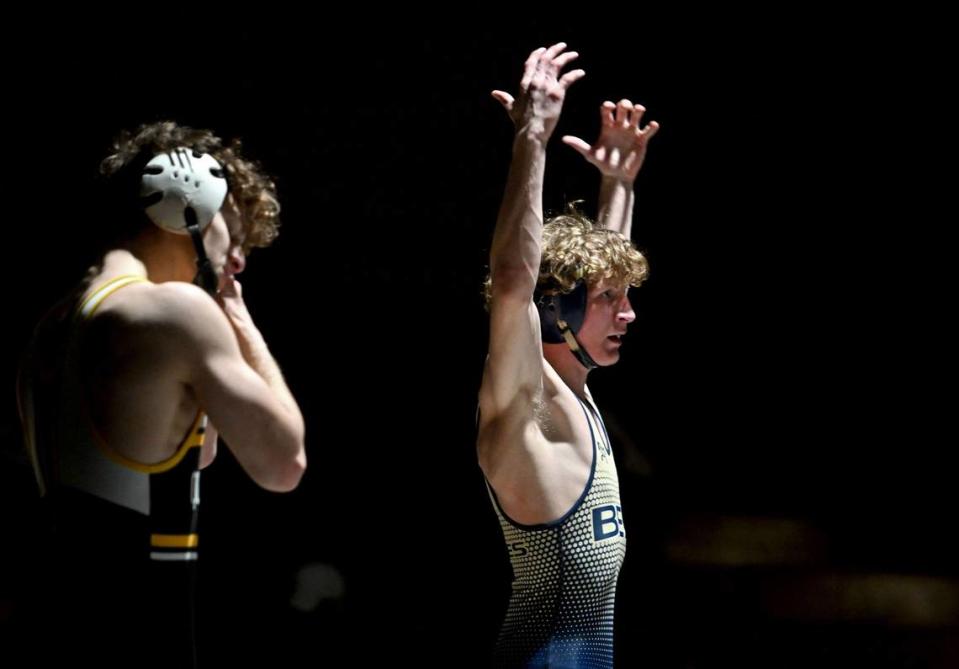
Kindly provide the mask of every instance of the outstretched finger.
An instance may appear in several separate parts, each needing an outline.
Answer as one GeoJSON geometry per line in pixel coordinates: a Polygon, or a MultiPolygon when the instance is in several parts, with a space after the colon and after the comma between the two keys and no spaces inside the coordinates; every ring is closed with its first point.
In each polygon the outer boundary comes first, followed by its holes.
{"type": "Polygon", "coordinates": [[[601,123],[605,126],[611,126],[615,124],[614,112],[616,108],[616,104],[610,101],[605,101],[600,108],[601,123]]]}
{"type": "Polygon", "coordinates": [[[559,79],[559,83],[565,88],[567,88],[585,75],[585,71],[581,69],[576,69],[565,74],[559,79]]]}
{"type": "Polygon", "coordinates": [[[553,62],[557,69],[561,69],[570,62],[574,60],[579,56],[578,52],[573,51],[569,51],[558,56],[553,62]]]}
{"type": "Polygon", "coordinates": [[[557,42],[549,47],[542,55],[542,58],[546,59],[551,60],[555,59],[567,46],[565,42],[557,42]]]}
{"type": "Polygon", "coordinates": [[[514,99],[512,95],[504,91],[496,90],[491,92],[491,96],[499,102],[508,112],[512,110],[514,99]]]}
{"type": "Polygon", "coordinates": [[[580,138],[575,136],[567,135],[562,137],[563,143],[571,147],[585,157],[589,157],[591,152],[591,145],[580,138]]]}

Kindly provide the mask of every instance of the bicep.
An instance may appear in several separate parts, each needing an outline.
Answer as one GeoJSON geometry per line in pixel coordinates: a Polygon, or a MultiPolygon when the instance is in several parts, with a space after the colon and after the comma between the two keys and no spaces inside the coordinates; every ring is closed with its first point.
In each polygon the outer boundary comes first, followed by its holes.
{"type": "Polygon", "coordinates": [[[541,394],[543,379],[543,359],[539,315],[532,301],[507,298],[494,300],[491,306],[489,355],[484,383],[483,394],[491,405],[483,408],[499,414],[513,405],[518,397],[532,401],[541,394]]]}
{"type": "Polygon", "coordinates": [[[283,407],[264,379],[243,359],[237,339],[229,322],[218,306],[205,295],[194,295],[190,293],[172,318],[176,321],[178,341],[175,350],[181,354],[183,381],[194,391],[199,404],[242,463],[244,453],[263,453],[276,439],[284,414],[283,407]]]}

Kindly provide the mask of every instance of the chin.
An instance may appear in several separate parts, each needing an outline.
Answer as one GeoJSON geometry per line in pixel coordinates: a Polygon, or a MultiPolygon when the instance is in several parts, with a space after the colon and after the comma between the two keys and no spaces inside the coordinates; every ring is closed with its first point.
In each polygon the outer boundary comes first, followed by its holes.
{"type": "MultiPolygon", "coordinates": [[[[599,355],[593,355],[591,352],[590,355],[595,363],[600,367],[606,367],[614,365],[619,361],[620,357],[619,351],[604,351],[599,355]]],[[[587,351],[589,353],[588,348],[587,351]]]]}
{"type": "Polygon", "coordinates": [[[596,360],[602,366],[610,366],[615,364],[619,362],[621,357],[621,353],[618,347],[615,349],[607,352],[606,351],[602,361],[596,360]]]}

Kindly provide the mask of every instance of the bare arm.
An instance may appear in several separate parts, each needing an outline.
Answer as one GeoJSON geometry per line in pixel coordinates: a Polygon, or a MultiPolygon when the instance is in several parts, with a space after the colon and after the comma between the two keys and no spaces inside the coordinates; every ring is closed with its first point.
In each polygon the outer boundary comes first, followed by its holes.
{"type": "Polygon", "coordinates": [[[617,104],[608,101],[604,102],[600,110],[602,124],[599,138],[592,146],[576,136],[565,136],[562,141],[576,150],[600,170],[602,177],[600,190],[598,223],[608,229],[618,231],[629,239],[631,234],[634,200],[634,183],[645,159],[648,142],[658,131],[660,125],[655,121],[650,122],[643,128],[639,127],[646,108],[624,99],[617,104]]]}
{"type": "Polygon", "coordinates": [[[169,307],[167,316],[179,337],[178,350],[184,351],[184,382],[194,390],[198,400],[244,469],[258,485],[273,491],[288,491],[296,487],[306,466],[302,415],[261,335],[246,312],[238,284],[225,292],[223,309],[193,286],[183,284],[169,288],[177,294],[169,307]]]}
{"type": "Polygon", "coordinates": [[[484,420],[490,419],[515,406],[515,401],[532,402],[542,389],[542,354],[538,315],[532,302],[539,271],[543,222],[542,197],[546,145],[558,121],[567,88],[585,74],[580,69],[560,75],[562,68],[578,56],[575,52],[564,52],[565,43],[532,51],[526,62],[517,98],[502,91],[493,91],[493,95],[506,109],[514,124],[513,156],[492,242],[490,262],[492,286],[490,349],[488,365],[480,395],[481,407],[484,420]]]}
{"type": "Polygon", "coordinates": [[[255,325],[242,297],[242,286],[234,276],[226,279],[225,285],[218,295],[218,299],[234,330],[243,358],[265,381],[277,399],[291,415],[302,423],[302,417],[298,406],[283,378],[282,374],[261,333],[255,325]]]}

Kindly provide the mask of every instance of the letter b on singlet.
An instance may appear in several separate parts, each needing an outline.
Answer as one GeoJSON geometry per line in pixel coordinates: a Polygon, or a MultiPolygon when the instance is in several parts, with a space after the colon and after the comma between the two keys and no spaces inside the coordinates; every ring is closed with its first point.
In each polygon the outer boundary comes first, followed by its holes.
{"type": "Polygon", "coordinates": [[[625,529],[622,522],[620,506],[611,504],[597,507],[592,510],[593,531],[594,541],[600,541],[612,538],[618,536],[625,536],[625,529]]]}

